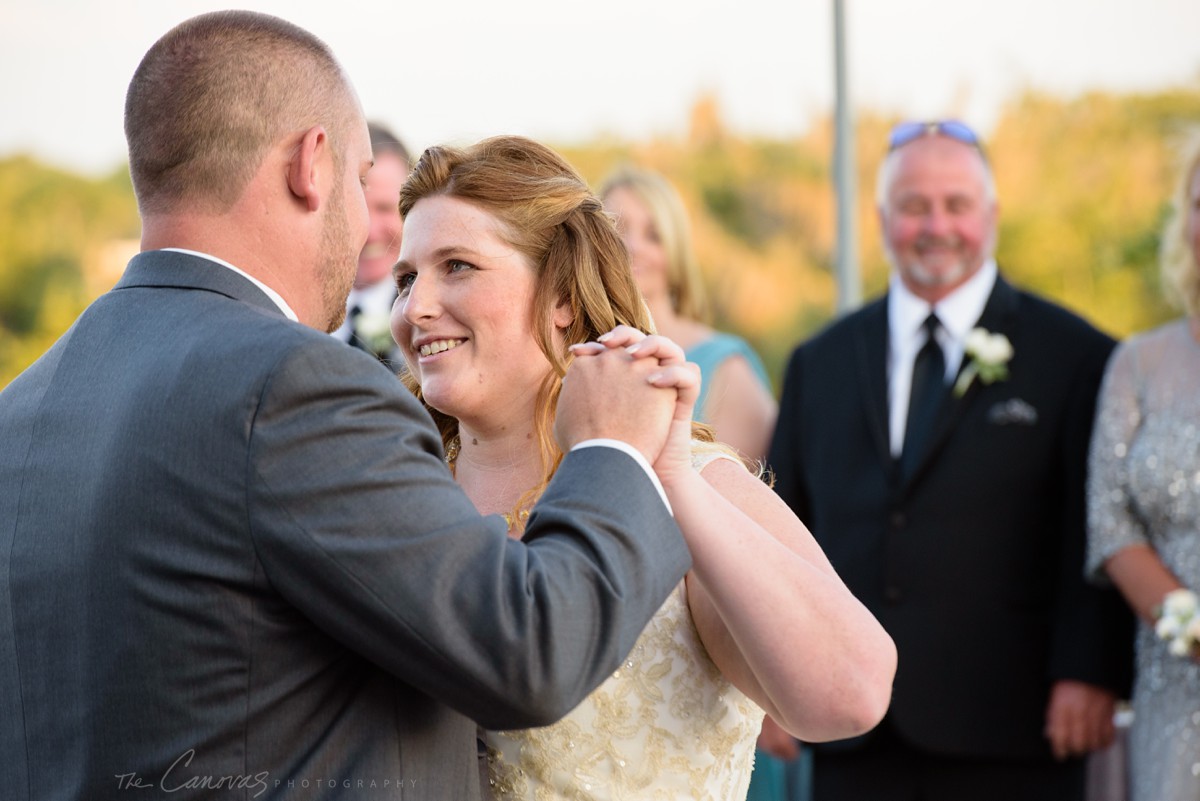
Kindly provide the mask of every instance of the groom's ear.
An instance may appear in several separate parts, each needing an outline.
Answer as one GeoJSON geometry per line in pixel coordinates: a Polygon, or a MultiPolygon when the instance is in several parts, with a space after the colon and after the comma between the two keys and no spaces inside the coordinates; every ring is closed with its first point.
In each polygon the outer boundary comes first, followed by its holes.
{"type": "Polygon", "coordinates": [[[306,204],[309,211],[316,212],[321,205],[320,180],[322,169],[333,169],[328,134],[322,126],[314,126],[304,133],[288,164],[288,186],[293,196],[306,204]]]}

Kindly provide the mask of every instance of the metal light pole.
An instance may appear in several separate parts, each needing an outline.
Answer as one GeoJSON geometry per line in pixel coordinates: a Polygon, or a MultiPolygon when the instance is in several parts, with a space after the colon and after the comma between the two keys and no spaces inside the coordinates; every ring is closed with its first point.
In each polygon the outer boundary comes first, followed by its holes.
{"type": "Polygon", "coordinates": [[[857,253],[856,206],[856,174],[854,154],[854,137],[845,67],[845,24],[842,0],[833,0],[834,21],[835,89],[836,94],[835,111],[834,183],[837,201],[836,268],[838,294],[836,310],[839,315],[855,308],[861,303],[861,283],[857,253]]]}

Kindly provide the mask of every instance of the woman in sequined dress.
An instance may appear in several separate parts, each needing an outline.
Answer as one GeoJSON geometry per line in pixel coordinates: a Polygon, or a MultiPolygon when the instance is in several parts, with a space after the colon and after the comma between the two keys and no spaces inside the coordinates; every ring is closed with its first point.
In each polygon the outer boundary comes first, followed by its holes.
{"type": "Polygon", "coordinates": [[[1137,636],[1137,668],[1133,699],[1134,716],[1128,739],[1131,801],[1195,801],[1200,798],[1200,655],[1174,656],[1153,629],[1164,595],[1182,586],[1200,592],[1200,134],[1188,146],[1174,210],[1162,237],[1163,275],[1187,313],[1184,318],[1131,338],[1118,347],[1110,361],[1101,392],[1089,464],[1089,572],[1116,585],[1140,619],[1137,636]]]}
{"type": "MultiPolygon", "coordinates": [[[[851,736],[873,727],[887,708],[896,653],[883,628],[843,585],[804,526],[729,449],[709,441],[690,421],[698,382],[691,371],[668,445],[653,465],[693,555],[693,569],[648,625],[620,669],[560,723],[536,730],[485,733],[493,792],[498,799],[737,799],[745,797],[755,739],[765,709],[797,736],[821,740],[851,736]],[[782,651],[780,643],[803,644],[804,659],[782,651]]],[[[628,256],[611,219],[572,168],[551,150],[520,137],[497,137],[466,149],[429,148],[416,164],[400,195],[405,232],[395,273],[399,296],[392,314],[392,331],[408,362],[407,380],[440,426],[456,479],[482,512],[504,514],[514,538],[522,535],[528,510],[550,480],[561,457],[552,435],[553,411],[566,363],[603,347],[653,348],[669,364],[683,364],[683,351],[668,339],[646,336],[652,325],[630,271],[628,256]],[[604,344],[585,344],[619,324],[626,326],[604,344]]],[[[588,631],[579,631],[579,648],[589,647],[588,631]]]]}

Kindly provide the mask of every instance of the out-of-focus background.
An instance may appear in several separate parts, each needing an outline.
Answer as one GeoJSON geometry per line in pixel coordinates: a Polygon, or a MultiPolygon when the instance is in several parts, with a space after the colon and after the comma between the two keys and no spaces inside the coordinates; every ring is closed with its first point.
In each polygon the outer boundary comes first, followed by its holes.
{"type": "MultiPolygon", "coordinates": [[[[466,143],[496,133],[524,133],[557,147],[594,183],[618,162],[630,161],[662,171],[677,184],[691,212],[700,259],[718,302],[717,327],[743,334],[761,353],[776,382],[789,349],[835,314],[835,200],[833,184],[834,30],[832,0],[618,0],[588,4],[546,0],[402,2],[249,0],[240,5],[285,17],[323,37],[338,54],[359,91],[366,113],[397,131],[415,153],[436,142],[466,143]]],[[[1176,314],[1161,299],[1155,258],[1173,176],[1171,142],[1200,119],[1200,3],[1195,0],[845,0],[847,78],[856,138],[858,252],[865,297],[883,290],[888,272],[874,219],[874,175],[890,125],[898,120],[957,117],[981,131],[995,169],[1002,209],[998,262],[1013,280],[1062,301],[1114,335],[1123,336],[1176,314]]],[[[167,28],[195,14],[227,6],[212,0],[0,0],[0,388],[42,353],[91,300],[114,283],[137,246],[139,227],[125,164],[121,114],[125,87],[143,53],[167,28]]]]}

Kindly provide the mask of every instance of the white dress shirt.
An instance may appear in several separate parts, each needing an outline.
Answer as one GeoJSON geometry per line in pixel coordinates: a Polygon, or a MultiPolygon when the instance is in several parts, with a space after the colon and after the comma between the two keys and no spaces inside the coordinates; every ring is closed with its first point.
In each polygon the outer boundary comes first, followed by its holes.
{"type": "MultiPolygon", "coordinates": [[[[348,297],[346,307],[348,311],[357,305],[361,315],[369,317],[390,316],[396,294],[395,284],[390,275],[383,280],[368,287],[352,289],[348,297]]],[[[340,328],[332,334],[348,344],[353,334],[351,317],[348,313],[340,328]]]]}
{"type": "Polygon", "coordinates": [[[946,371],[945,381],[949,383],[957,374],[963,355],[966,336],[977,324],[994,286],[998,272],[994,260],[988,260],[970,279],[934,306],[914,295],[893,272],[890,283],[887,309],[889,329],[887,362],[889,399],[889,443],[892,455],[898,458],[903,448],[910,396],[913,367],[917,354],[926,341],[923,323],[931,312],[935,313],[941,324],[937,332],[937,340],[943,352],[946,371]]]}
{"type": "Polygon", "coordinates": [[[298,317],[279,293],[259,280],[220,258],[201,252],[180,248],[162,248],[162,250],[183,253],[205,259],[227,268],[250,281],[265,293],[289,319],[298,322],[298,317]]]}

